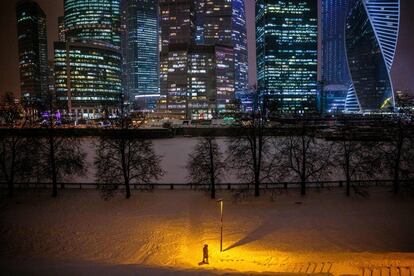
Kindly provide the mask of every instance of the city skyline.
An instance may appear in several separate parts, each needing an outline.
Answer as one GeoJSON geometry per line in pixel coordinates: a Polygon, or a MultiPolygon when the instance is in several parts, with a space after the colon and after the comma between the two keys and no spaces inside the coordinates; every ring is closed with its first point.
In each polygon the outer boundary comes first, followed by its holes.
{"type": "MultiPolygon", "coordinates": [[[[1,46],[0,56],[1,58],[0,68],[2,72],[0,75],[0,93],[3,94],[7,91],[11,91],[16,95],[20,94],[19,83],[17,42],[16,35],[17,29],[15,22],[16,19],[14,10],[17,0],[1,1],[1,4],[3,13],[0,22],[4,30],[1,34],[2,41],[7,41],[8,43],[1,46]]],[[[407,0],[401,0],[401,27],[394,65],[392,69],[392,77],[395,90],[410,90],[414,95],[414,80],[411,76],[410,72],[414,71],[414,53],[410,50],[414,48],[414,37],[410,36],[410,26],[414,23],[414,19],[409,16],[410,11],[414,10],[414,2],[407,0]]],[[[38,3],[47,15],[47,20],[49,57],[53,56],[53,42],[58,40],[58,16],[63,16],[63,1],[37,0],[38,3]]],[[[255,44],[254,35],[254,1],[246,1],[246,9],[249,56],[249,85],[256,84],[255,44]]]]}

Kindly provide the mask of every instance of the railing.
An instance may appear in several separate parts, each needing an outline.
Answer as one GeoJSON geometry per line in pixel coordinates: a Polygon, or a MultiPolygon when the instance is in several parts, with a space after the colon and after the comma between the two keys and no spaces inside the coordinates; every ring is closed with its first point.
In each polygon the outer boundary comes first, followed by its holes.
{"type": "MultiPolygon", "coordinates": [[[[134,184],[130,184],[131,189],[138,190],[153,190],[157,189],[162,190],[172,190],[179,189],[186,190],[209,189],[209,184],[179,183],[161,183],[139,184],[134,184]]],[[[112,184],[92,183],[62,183],[62,182],[57,185],[59,189],[97,189],[106,185],[118,185],[117,189],[122,190],[126,187],[121,183],[112,184]]],[[[385,186],[392,186],[394,180],[354,180],[350,182],[352,186],[364,187],[385,186]]],[[[339,181],[318,181],[306,182],[306,188],[326,188],[343,187],[347,184],[345,180],[341,180],[339,181]]],[[[277,183],[261,183],[259,188],[265,190],[280,189],[299,188],[302,182],[279,182],[277,183]]],[[[217,190],[247,190],[254,189],[254,183],[220,183],[215,185],[217,190]]],[[[47,182],[37,182],[35,183],[14,183],[14,188],[19,189],[52,189],[52,183],[47,182]]],[[[400,180],[399,183],[403,185],[414,185],[414,179],[412,180],[400,180]]],[[[0,189],[7,189],[8,184],[4,182],[0,182],[0,189]]]]}

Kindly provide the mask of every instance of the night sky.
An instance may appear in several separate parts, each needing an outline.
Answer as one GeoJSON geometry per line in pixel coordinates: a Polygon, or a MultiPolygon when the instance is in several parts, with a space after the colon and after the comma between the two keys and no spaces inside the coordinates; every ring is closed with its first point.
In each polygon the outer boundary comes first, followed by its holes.
{"type": "MultiPolygon", "coordinates": [[[[18,63],[16,25],[15,10],[15,4],[18,0],[0,0],[0,24],[1,28],[0,35],[1,40],[0,51],[0,94],[10,90],[18,95],[19,91],[19,82],[18,63]]],[[[401,0],[401,25],[396,57],[392,71],[394,84],[394,89],[410,90],[414,96],[414,0],[401,0]]],[[[53,59],[52,52],[53,43],[57,38],[57,17],[63,14],[63,0],[36,0],[47,15],[48,27],[49,59],[53,59]]],[[[254,0],[246,0],[246,9],[248,25],[249,51],[249,80],[250,84],[254,84],[256,80],[255,49],[254,16],[254,0]]]]}

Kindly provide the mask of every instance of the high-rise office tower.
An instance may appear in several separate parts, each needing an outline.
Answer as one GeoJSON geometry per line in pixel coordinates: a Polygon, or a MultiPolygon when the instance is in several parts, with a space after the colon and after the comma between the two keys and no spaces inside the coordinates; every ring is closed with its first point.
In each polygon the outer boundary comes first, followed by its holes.
{"type": "Polygon", "coordinates": [[[64,16],[67,39],[85,40],[90,41],[92,40],[109,43],[115,46],[120,46],[120,0],[64,0],[64,16]]]}
{"type": "Polygon", "coordinates": [[[321,103],[323,112],[342,112],[345,108],[345,102],[350,82],[345,47],[345,26],[349,2],[349,0],[321,0],[322,30],[322,74],[321,103]]]}
{"type": "Polygon", "coordinates": [[[64,16],[60,16],[59,18],[58,16],[58,41],[61,42],[65,42],[66,40],[66,36],[65,31],[66,33],[65,25],[64,16]]]}
{"type": "Polygon", "coordinates": [[[129,98],[140,109],[154,109],[156,100],[159,98],[159,61],[158,0],[124,0],[122,3],[122,12],[124,27],[123,50],[124,54],[126,74],[126,87],[129,98]]]}
{"type": "Polygon", "coordinates": [[[108,112],[113,113],[119,103],[122,89],[121,76],[121,56],[118,49],[92,43],[78,42],[56,42],[54,46],[55,66],[55,73],[54,71],[56,97],[59,107],[66,110],[75,117],[94,118],[99,117],[108,112]]]}
{"type": "Polygon", "coordinates": [[[395,103],[390,71],[393,63],[399,30],[400,10],[400,5],[399,0],[351,0],[346,26],[346,50],[350,75],[352,82],[347,96],[346,105],[347,112],[376,112],[391,111],[395,108],[395,103]]]}
{"type": "Polygon", "coordinates": [[[127,86],[128,82],[127,77],[128,77],[127,66],[127,58],[126,60],[128,47],[127,30],[126,26],[127,22],[127,11],[128,1],[126,0],[121,0],[120,3],[120,23],[121,43],[122,65],[122,92],[125,98],[129,98],[128,88],[127,86]]]}
{"type": "Polygon", "coordinates": [[[20,78],[21,96],[23,102],[31,105],[38,110],[46,110],[45,101],[48,92],[48,77],[49,73],[48,68],[47,39],[46,20],[46,16],[40,7],[36,2],[29,0],[18,1],[16,6],[17,24],[18,47],[20,78]]]}
{"type": "Polygon", "coordinates": [[[318,39],[317,0],[259,0],[256,3],[256,37],[258,92],[267,103],[272,105],[274,111],[286,113],[298,113],[313,112],[317,110],[317,69],[318,39]]]}
{"type": "Polygon", "coordinates": [[[160,0],[160,7],[161,46],[160,63],[161,89],[161,99],[158,105],[158,110],[170,117],[202,119],[210,118],[223,111],[234,97],[234,49],[225,45],[196,45],[195,5],[193,1],[183,0],[160,0]]]}
{"type": "Polygon", "coordinates": [[[226,45],[234,48],[235,62],[235,90],[236,94],[244,92],[248,86],[248,61],[247,42],[246,23],[245,6],[243,0],[196,0],[196,40],[197,44],[206,45],[226,45]]]}
{"type": "Polygon", "coordinates": [[[160,17],[161,47],[161,51],[168,51],[169,45],[176,44],[190,44],[194,43],[195,27],[195,14],[194,10],[195,8],[193,0],[159,0],[160,12],[160,17]]]}
{"type": "Polygon", "coordinates": [[[232,47],[224,46],[175,44],[170,46],[168,52],[164,52],[161,58],[166,61],[167,75],[164,81],[167,95],[160,100],[158,106],[159,110],[164,111],[168,116],[177,118],[198,119],[210,119],[217,114],[226,109],[231,100],[234,96],[234,51],[232,47]]]}
{"type": "Polygon", "coordinates": [[[65,43],[55,43],[55,84],[57,103],[70,115],[90,118],[103,116],[109,112],[114,111],[121,101],[122,91],[122,55],[120,49],[120,11],[119,0],[64,0],[64,17],[65,43]]]}
{"type": "Polygon", "coordinates": [[[187,99],[187,50],[194,42],[193,36],[195,31],[194,14],[194,2],[190,0],[160,0],[159,4],[160,8],[160,44],[161,48],[160,57],[160,85],[161,99],[157,109],[165,113],[180,117],[187,117],[186,111],[188,106],[187,99]]]}

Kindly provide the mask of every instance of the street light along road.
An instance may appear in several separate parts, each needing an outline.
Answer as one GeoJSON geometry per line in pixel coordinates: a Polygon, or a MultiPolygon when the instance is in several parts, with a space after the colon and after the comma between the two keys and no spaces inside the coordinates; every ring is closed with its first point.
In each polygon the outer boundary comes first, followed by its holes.
{"type": "Polygon", "coordinates": [[[220,225],[221,223],[220,230],[220,252],[224,251],[222,250],[223,238],[223,202],[224,204],[223,199],[218,199],[217,202],[220,203],[220,225]]]}

